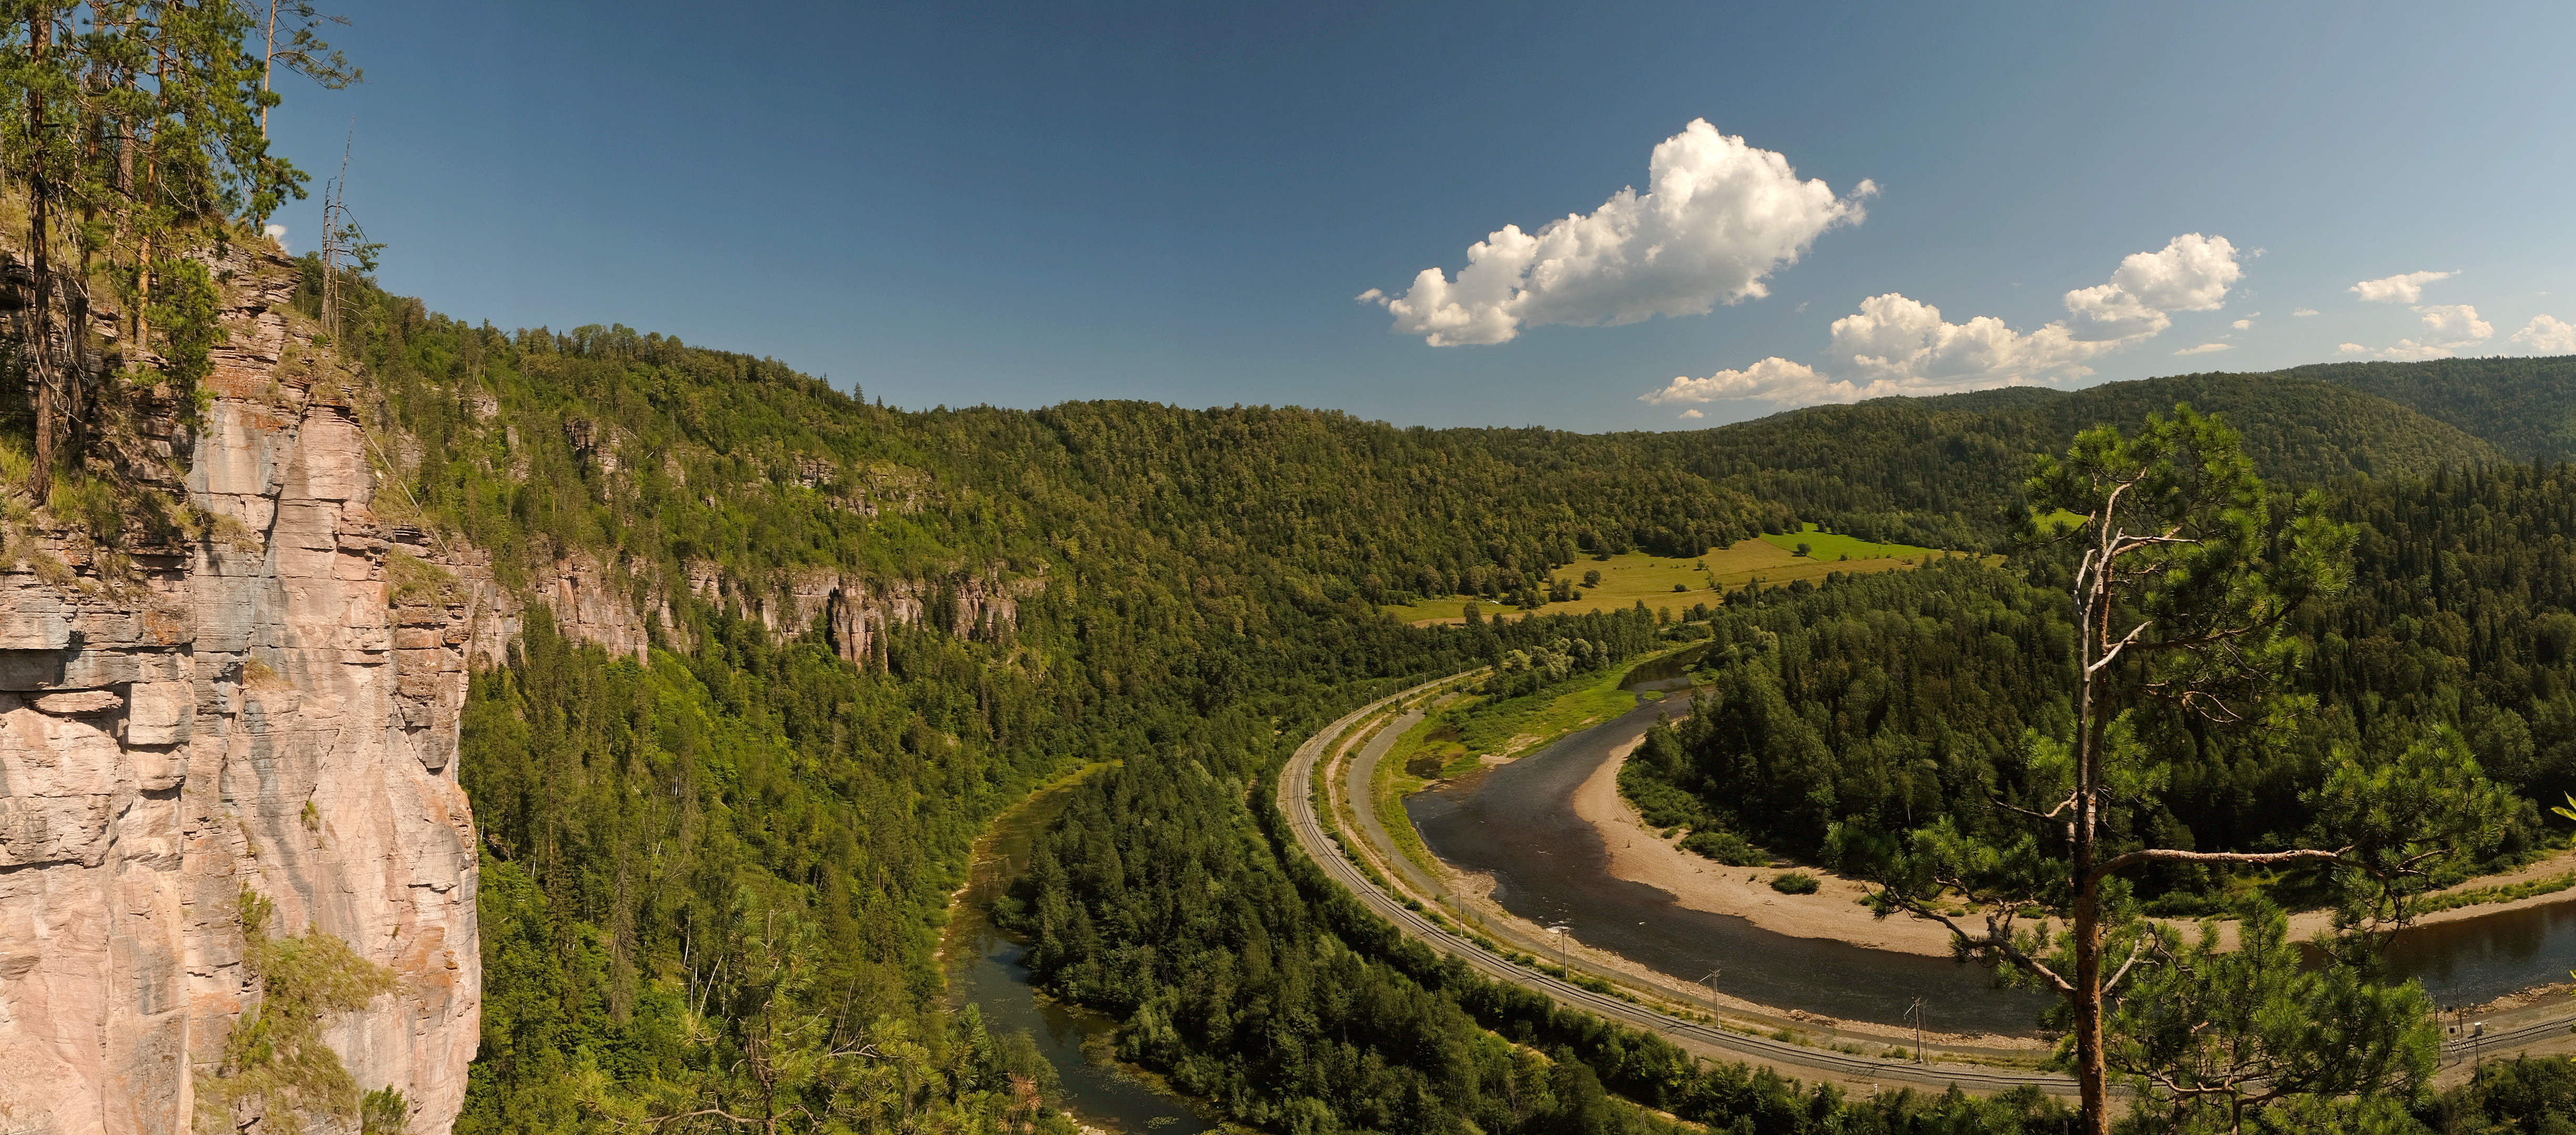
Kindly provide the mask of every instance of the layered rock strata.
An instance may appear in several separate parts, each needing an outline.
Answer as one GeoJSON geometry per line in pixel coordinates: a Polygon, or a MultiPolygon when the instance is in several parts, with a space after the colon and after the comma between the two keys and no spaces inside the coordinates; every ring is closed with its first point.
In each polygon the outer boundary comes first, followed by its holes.
{"type": "MultiPolygon", "coordinates": [[[[628,570],[569,551],[533,572],[521,597],[503,592],[484,552],[421,532],[400,486],[375,474],[418,459],[409,441],[365,430],[366,384],[289,325],[292,266],[277,256],[238,250],[211,268],[226,282],[228,343],[214,349],[211,404],[196,414],[103,374],[92,385],[122,394],[88,449],[122,488],[159,502],[104,539],[80,523],[7,535],[0,553],[0,1134],[275,1129],[255,1102],[225,1115],[200,1106],[201,1088],[221,1072],[227,1038],[259,1005],[239,912],[249,891],[276,905],[270,934],[332,933],[396,975],[395,991],[328,1023],[323,1036],[361,1088],[402,1091],[416,1132],[448,1131],[459,1111],[481,1024],[474,825],[455,768],[468,669],[500,665],[525,601],[546,605],[562,633],[638,659],[675,627],[670,596],[628,570]]],[[[681,583],[692,596],[790,638],[819,626],[844,660],[880,666],[886,627],[928,623],[949,634],[1002,634],[1045,577],[1009,577],[999,564],[930,582],[811,569],[753,584],[695,562],[681,583]]],[[[808,457],[794,479],[867,515],[920,508],[922,476],[890,465],[847,471],[808,457]]],[[[628,469],[617,430],[567,419],[566,440],[606,477],[628,469]]],[[[499,420],[499,401],[476,390],[476,419],[499,420]]],[[[11,286],[0,263],[0,308],[11,286]]]]}
{"type": "MultiPolygon", "coordinates": [[[[145,489],[187,504],[176,533],[137,520],[103,546],[72,530],[12,537],[0,583],[0,1070],[0,1132],[187,1132],[203,1078],[216,1073],[230,1032],[256,1004],[260,986],[245,965],[240,897],[253,890],[276,903],[279,933],[324,929],[396,975],[396,990],[327,1023],[324,1036],[361,1088],[403,1091],[417,1131],[446,1131],[458,1112],[480,1029],[474,826],[454,769],[469,652],[489,657],[510,626],[478,561],[378,518],[370,448],[346,378],[287,328],[288,265],[242,252],[234,258],[229,345],[217,349],[212,401],[191,433],[169,409],[132,415],[126,436],[100,439],[145,489]],[[183,473],[158,457],[191,453],[183,473]]],[[[253,1132],[272,1125],[256,1109],[209,1119],[253,1132]]]]}

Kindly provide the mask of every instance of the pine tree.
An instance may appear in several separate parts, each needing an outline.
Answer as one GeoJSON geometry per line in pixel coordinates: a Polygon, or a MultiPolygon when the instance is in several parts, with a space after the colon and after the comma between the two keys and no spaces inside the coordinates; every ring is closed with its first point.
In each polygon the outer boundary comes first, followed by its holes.
{"type": "Polygon", "coordinates": [[[91,321],[89,282],[101,253],[125,305],[122,353],[130,371],[147,367],[184,388],[203,376],[205,350],[213,342],[212,283],[190,258],[195,251],[230,239],[235,223],[259,224],[290,196],[301,197],[305,175],[267,150],[263,115],[278,99],[266,86],[272,58],[331,87],[355,80],[356,72],[310,31],[315,18],[302,4],[284,7],[295,28],[283,53],[258,36],[262,25],[235,0],[93,0],[87,4],[9,0],[5,12],[5,82],[12,105],[24,107],[0,133],[0,156],[26,195],[32,301],[19,337],[25,344],[35,422],[35,497],[43,501],[64,439],[76,449],[87,414],[91,321]],[[76,254],[65,271],[64,245],[76,254]]]}
{"type": "MultiPolygon", "coordinates": [[[[1874,905],[1943,923],[1959,951],[2063,996],[2071,1064],[2081,1090],[2084,1131],[2108,1135],[2110,1106],[2105,1017],[2122,985],[2181,954],[2170,933],[2141,918],[2121,873],[2157,864],[2329,869],[2351,897],[2340,921],[2347,927],[2403,922],[2407,897],[2432,871],[2493,844],[2511,801],[2463,754],[2369,769],[2347,756],[2312,798],[2321,819],[2306,846],[2274,851],[2205,851],[2153,846],[2128,829],[2127,809],[2147,803],[2166,777],[2177,729],[2244,727],[2289,732],[2312,703],[2282,694],[2280,679],[2300,662],[2301,646],[2283,625],[2306,598],[2338,592],[2348,580],[2353,531],[2324,517],[2322,497],[2303,499],[2296,516],[2276,532],[2265,492],[2233,429],[2184,405],[2169,419],[2152,415],[2134,438],[2106,425],[2080,434],[2063,462],[2043,458],[2028,485],[2032,515],[2078,516],[2052,536],[2076,551],[2071,584],[2077,642],[2074,736],[2034,742],[2031,765],[2044,793],[2027,807],[1998,797],[1993,805],[2026,821],[2019,838],[1967,833],[1949,819],[1894,837],[1853,822],[1835,826],[1828,847],[1847,867],[1875,882],[1874,905]],[[1985,909],[1982,930],[1946,910],[1954,893],[1985,909]]],[[[2298,1014],[2305,1003],[2274,997],[2265,1011],[2298,1014]]],[[[2340,1090],[2367,1091],[2386,1085],[2366,1075],[2340,1090]]],[[[2148,982],[2145,1001],[2179,987],[2148,982]]]]}

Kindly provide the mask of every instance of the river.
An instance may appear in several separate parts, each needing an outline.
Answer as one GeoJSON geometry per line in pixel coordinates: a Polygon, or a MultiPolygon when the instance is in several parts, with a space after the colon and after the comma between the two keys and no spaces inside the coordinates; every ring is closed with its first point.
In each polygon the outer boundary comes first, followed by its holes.
{"type": "Polygon", "coordinates": [[[2389,947],[2389,961],[2397,975],[2419,979],[2437,1002],[2469,1006],[2551,982],[2567,981],[2576,966],[2576,901],[2545,904],[2410,929],[2398,935],[2389,947]]]}
{"type": "Polygon", "coordinates": [[[996,820],[977,843],[968,886],[951,905],[950,922],[942,940],[952,1006],[977,1005],[989,1031],[997,1035],[1025,1030],[1058,1072],[1062,1088],[1054,1102],[1084,1124],[1117,1132],[1188,1135],[1214,1130],[1186,1101],[1153,1085],[1146,1076],[1104,1057],[1118,1023],[1105,1015],[1056,1002],[1035,992],[1024,959],[1029,949],[1026,940],[989,922],[988,905],[1026,868],[1032,837],[1060,812],[1077,777],[1044,788],[996,820]]]}
{"type": "MultiPolygon", "coordinates": [[[[2046,998],[2035,992],[1995,988],[1986,969],[1945,959],[1782,935],[1738,917],[1688,909],[1660,888],[1614,878],[1602,836],[1573,812],[1572,794],[1616,749],[1638,738],[1664,712],[1678,716],[1688,703],[1688,694],[1646,702],[1619,718],[1575,734],[1531,756],[1407,798],[1407,812],[1432,852],[1456,867],[1495,878],[1494,901],[1513,914],[1545,926],[1565,926],[1572,937],[1686,982],[1703,982],[1751,1003],[1857,1021],[1898,1024],[1915,997],[1925,998],[1934,1026],[1945,1031],[2029,1035],[2046,998]]],[[[2409,930],[2392,943],[2391,959],[2399,974],[2417,978],[2443,1004],[2472,1004],[2566,977],[2576,966],[2576,902],[2533,907],[2409,930]]],[[[1672,689],[1682,668],[1677,657],[1643,665],[1629,675],[1630,689],[1672,689]]]]}
{"type": "MultiPolygon", "coordinates": [[[[1600,836],[1572,814],[1570,794],[1616,748],[1642,734],[1658,715],[1686,709],[1689,695],[1679,694],[1567,738],[1538,754],[1406,801],[1413,820],[1434,852],[1458,866],[1494,874],[1498,903],[1542,925],[1570,925],[1573,936],[1689,982],[1716,970],[1717,988],[1755,1003],[1854,1020],[1896,1023],[1916,995],[1926,998],[1934,1027],[1951,1032],[2029,1033],[2041,996],[1993,989],[1985,970],[1940,959],[1776,934],[1734,917],[1683,909],[1660,889],[1610,878],[1600,836]]],[[[1060,1074],[1058,1104],[1086,1124],[1119,1132],[1188,1135],[1215,1130],[1187,1101],[1154,1085],[1149,1077],[1102,1057],[1117,1023],[1104,1015],[1057,1003],[1032,990],[1024,940],[989,923],[986,907],[1025,867],[1032,834],[1056,817],[1076,779],[1044,788],[995,821],[978,844],[968,886],[953,906],[943,948],[953,1006],[976,1005],[995,1034],[1026,1031],[1060,1074]]],[[[2444,1004],[2471,1004],[2565,977],[2576,965],[2576,903],[2560,903],[2418,928],[2392,945],[2392,962],[2444,1004]]],[[[1672,689],[1687,660],[1660,659],[1630,672],[1629,688],[1672,689]]]]}

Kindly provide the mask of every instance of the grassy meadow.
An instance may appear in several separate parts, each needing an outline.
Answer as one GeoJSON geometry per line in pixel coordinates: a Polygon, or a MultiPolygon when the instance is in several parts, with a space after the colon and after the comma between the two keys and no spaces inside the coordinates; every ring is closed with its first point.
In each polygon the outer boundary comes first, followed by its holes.
{"type": "MultiPolygon", "coordinates": [[[[1724,549],[1710,548],[1702,556],[1678,558],[1637,552],[1603,558],[1585,558],[1555,570],[1557,576],[1579,581],[1588,570],[1602,573],[1598,586],[1578,587],[1572,601],[1547,604],[1537,609],[1541,613],[1579,613],[1625,609],[1640,601],[1650,608],[1673,607],[1677,612],[1695,603],[1713,603],[1725,592],[1758,580],[1767,586],[1785,585],[1797,579],[1819,580],[1836,571],[1850,573],[1895,570],[1946,554],[1939,550],[1900,544],[1869,543],[1849,536],[1816,532],[1811,524],[1800,534],[1765,535],[1724,549]],[[1798,543],[1810,544],[1810,554],[1802,558],[1794,552],[1798,543]]],[[[1465,607],[1474,602],[1488,618],[1518,614],[1518,607],[1467,596],[1450,596],[1382,609],[1415,625],[1462,621],[1465,607]]]]}

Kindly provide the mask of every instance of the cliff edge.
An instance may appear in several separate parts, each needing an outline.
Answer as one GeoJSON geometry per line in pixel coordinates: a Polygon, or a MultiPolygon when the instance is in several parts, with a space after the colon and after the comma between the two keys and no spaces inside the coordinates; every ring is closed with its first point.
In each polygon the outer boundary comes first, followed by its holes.
{"type": "Polygon", "coordinates": [[[446,1131],[459,1111],[481,1018],[474,823],[454,772],[469,653],[492,650],[512,626],[476,557],[381,516],[356,380],[292,324],[293,266],[271,253],[237,249],[214,265],[226,280],[228,344],[217,347],[201,410],[151,387],[117,395],[87,453],[92,470],[115,468],[124,487],[168,508],[128,507],[83,526],[34,513],[10,530],[0,564],[0,1069],[0,1130],[15,1132],[180,1132],[228,1125],[249,1132],[279,1127],[255,1102],[214,1108],[205,1087],[226,1072],[226,1041],[264,988],[245,958],[244,894],[275,904],[274,933],[329,932],[392,973],[392,991],[323,1021],[321,1035],[360,1089],[401,1091],[412,1131],[446,1131]]]}

